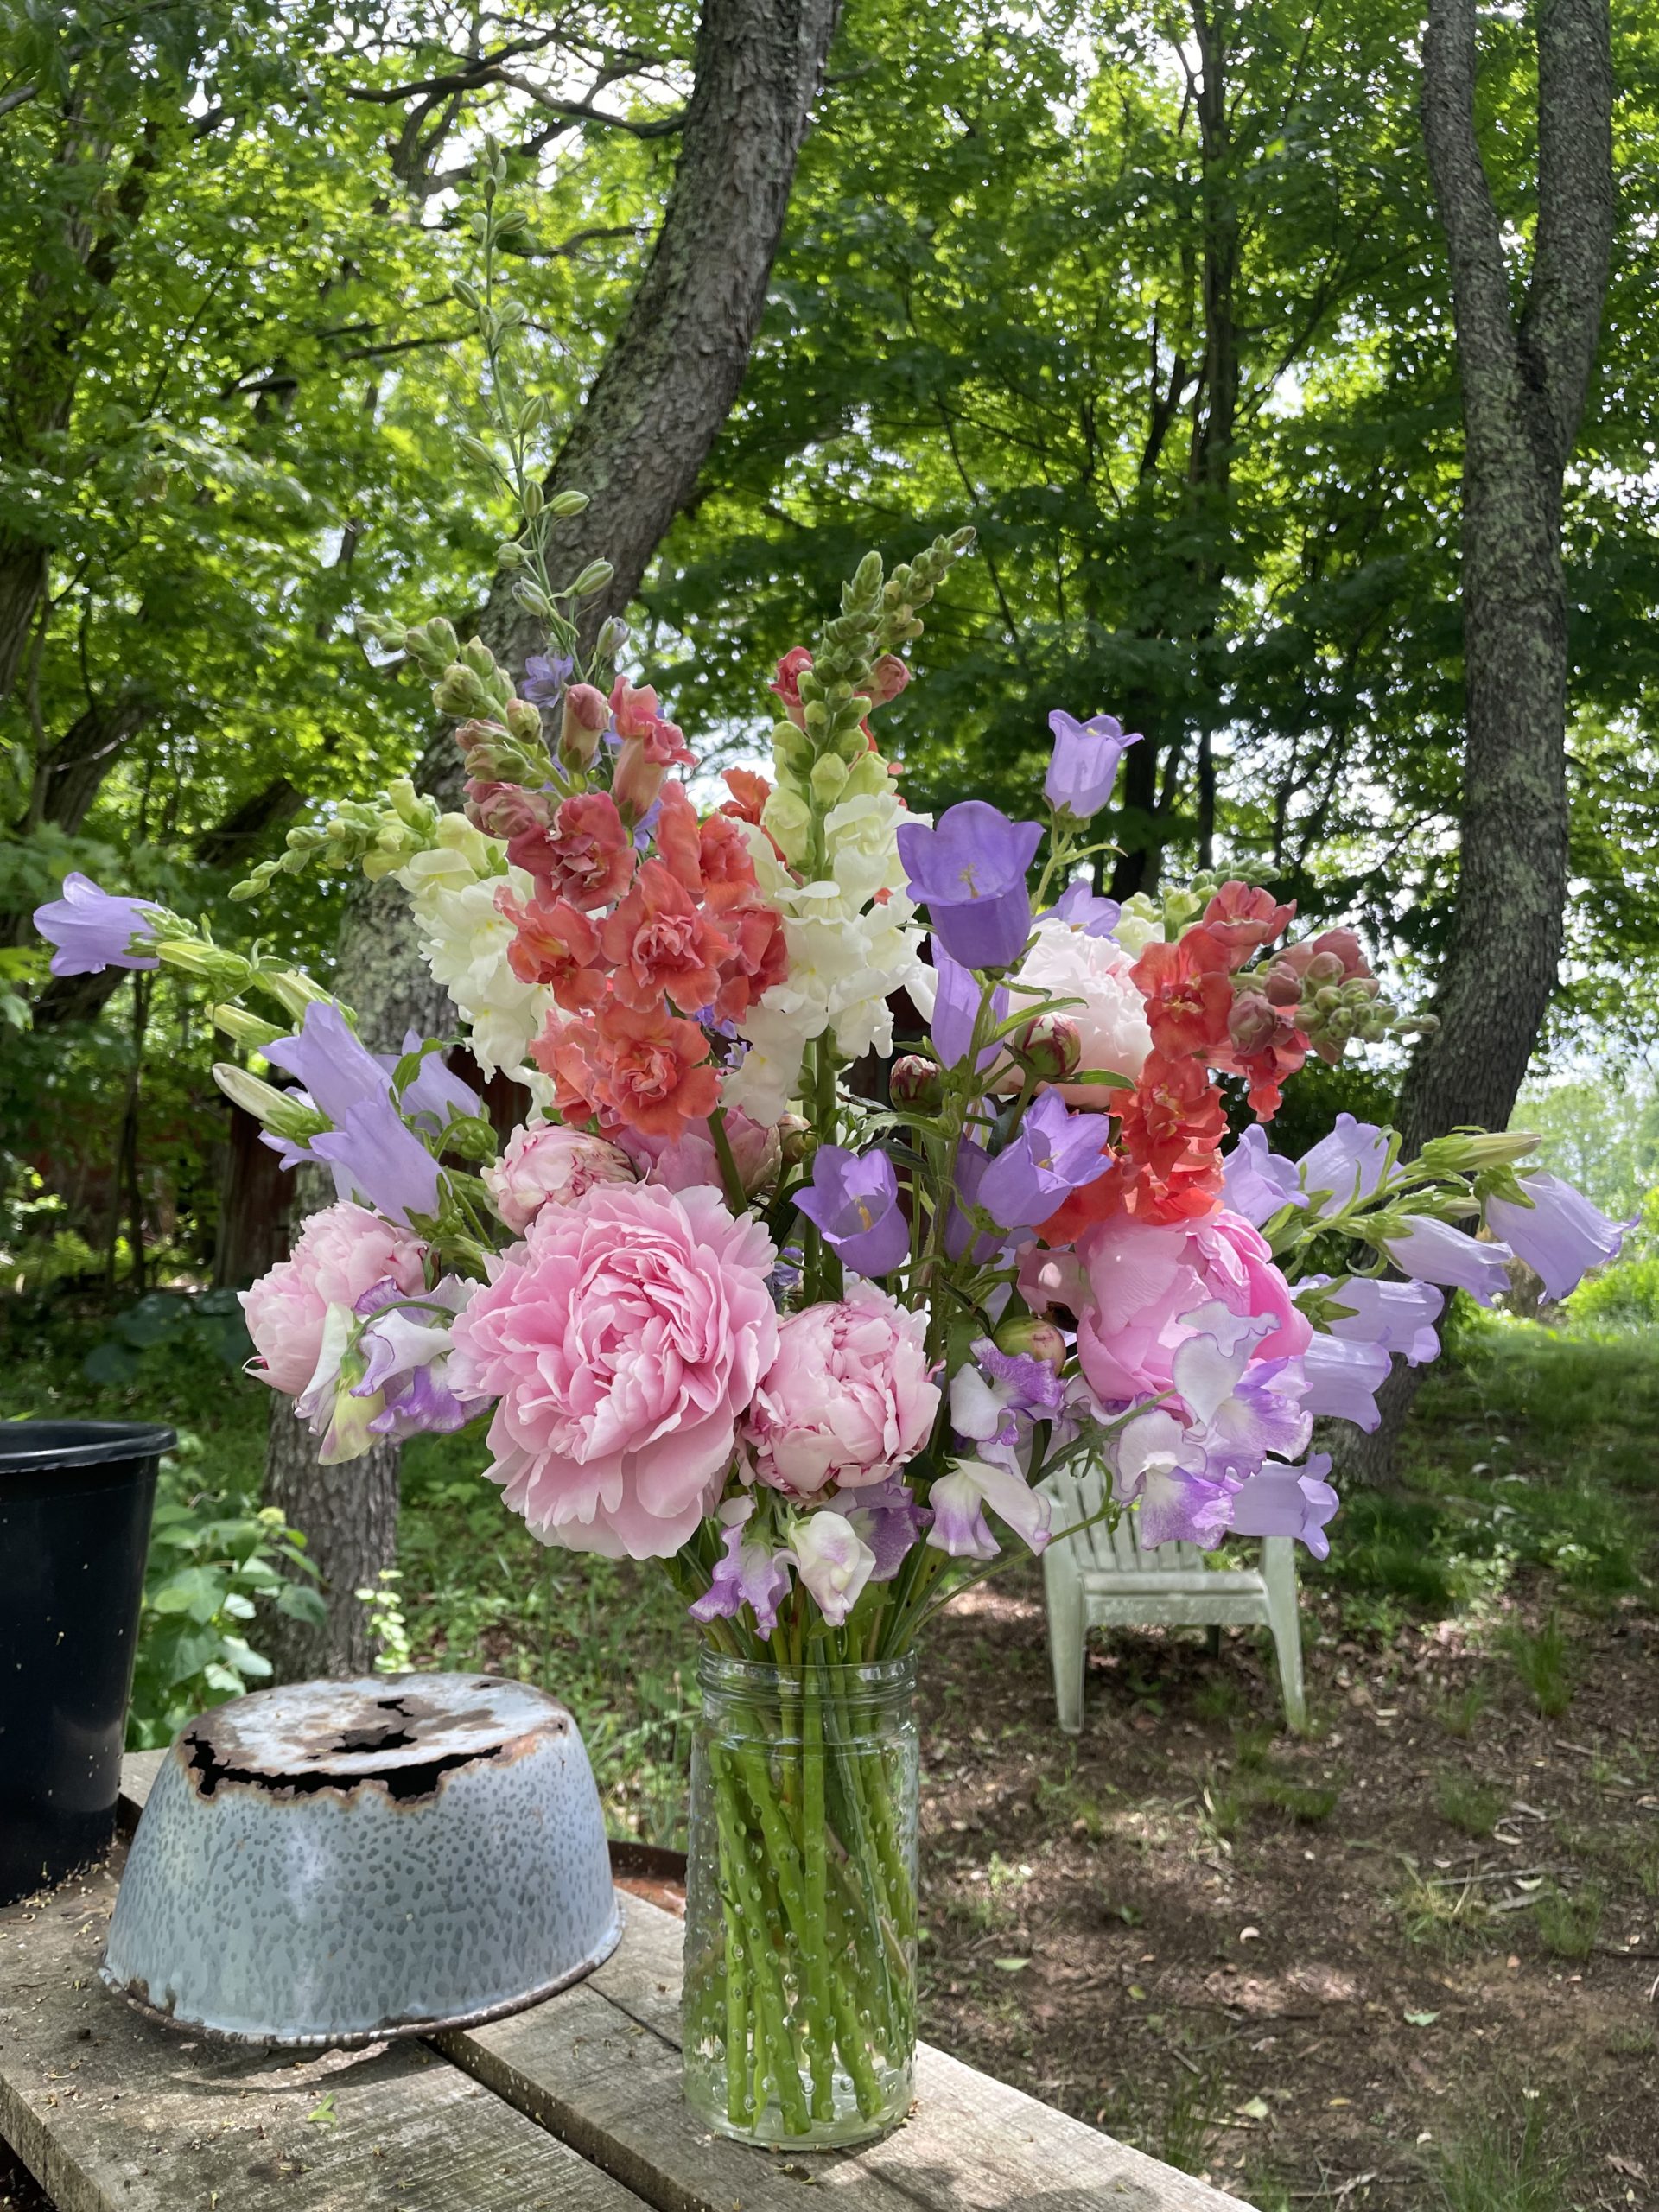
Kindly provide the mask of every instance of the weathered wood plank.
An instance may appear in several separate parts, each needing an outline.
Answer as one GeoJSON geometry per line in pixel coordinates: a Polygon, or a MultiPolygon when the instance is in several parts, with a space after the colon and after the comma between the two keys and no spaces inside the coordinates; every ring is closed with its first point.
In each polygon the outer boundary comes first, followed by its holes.
{"type": "Polygon", "coordinates": [[[430,2050],[408,2043],[296,2062],[280,2053],[246,2053],[178,2035],[144,2020],[95,1979],[116,1885],[107,1869],[30,1905],[0,1913],[0,2131],[64,2212],[644,2212],[627,2190],[430,2050]]]}
{"type": "Polygon", "coordinates": [[[761,2153],[708,2133],[684,2107],[679,2093],[678,2008],[683,1923],[636,1899],[619,1950],[587,1981],[528,2012],[475,2030],[448,2031],[435,2040],[444,2053],[664,2212],[799,2212],[803,2180],[834,2195],[851,2212],[1238,2212],[1239,2202],[924,2044],[918,2056],[917,2107],[909,2121],[884,2142],[854,2153],[810,2156],[761,2153]]]}

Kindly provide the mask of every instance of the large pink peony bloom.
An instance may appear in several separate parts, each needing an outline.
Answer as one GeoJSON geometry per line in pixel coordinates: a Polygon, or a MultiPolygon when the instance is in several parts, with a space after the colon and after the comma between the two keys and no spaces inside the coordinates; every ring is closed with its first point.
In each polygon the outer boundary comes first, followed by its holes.
{"type": "Polygon", "coordinates": [[[488,1472],[543,1541],[635,1558],[671,1556],[710,1510],[734,1452],[736,1424],[776,1351],[779,1326],[766,1282],[775,1249],[760,1224],[734,1218],[711,1188],[677,1194],[651,1185],[597,1185],[573,1208],[544,1207],[530,1224],[523,1249],[490,1262],[491,1279],[455,1322],[450,1383],[461,1395],[499,1398],[489,1440],[497,1458],[488,1472]]]}
{"type": "Polygon", "coordinates": [[[390,1278],[404,1294],[414,1294],[423,1287],[423,1247],[410,1232],[352,1203],[340,1203],[309,1217],[289,1259],[279,1263],[240,1296],[246,1322],[260,1360],[251,1370],[274,1388],[296,1397],[310,1383],[321,1352],[330,1306],[353,1307],[372,1285],[390,1278]]]}
{"type": "Polygon", "coordinates": [[[815,1305],[788,1316],[781,1323],[776,1357],[765,1374],[742,1433],[744,1444],[757,1479],[793,1497],[813,1497],[834,1484],[849,1489],[883,1483],[924,1446],[931,1431],[942,1394],[929,1372],[925,1351],[926,1314],[907,1310],[873,1284],[858,1283],[840,1303],[815,1305]]]}
{"type": "Polygon", "coordinates": [[[588,1133],[556,1122],[522,1126],[515,1130],[498,1163],[483,1170],[482,1179],[501,1220],[511,1231],[520,1235],[545,1203],[570,1205],[599,1184],[626,1184],[637,1179],[632,1164],[613,1144],[588,1133]]]}
{"type": "Polygon", "coordinates": [[[1102,1402],[1122,1404],[1171,1389],[1174,1354],[1196,1331],[1183,1318],[1217,1300],[1231,1314],[1274,1324],[1254,1346],[1255,1359],[1300,1356],[1312,1338],[1311,1325],[1293,1305],[1289,1287],[1259,1232],[1240,1216],[1221,1210],[1191,1224],[1155,1225],[1121,1214],[1087,1230],[1076,1250],[1088,1282],[1086,1301],[1078,1315],[1077,1348],[1084,1375],[1102,1402]]]}

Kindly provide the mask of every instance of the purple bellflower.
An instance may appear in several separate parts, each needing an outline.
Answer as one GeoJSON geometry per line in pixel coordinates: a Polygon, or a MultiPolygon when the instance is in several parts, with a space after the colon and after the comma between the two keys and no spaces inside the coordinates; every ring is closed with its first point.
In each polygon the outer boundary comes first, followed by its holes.
{"type": "Polygon", "coordinates": [[[1300,1541],[1315,1559],[1327,1558],[1330,1547],[1325,1527],[1339,1509],[1339,1496],[1325,1479],[1332,1464],[1328,1454],[1316,1452],[1300,1466],[1268,1463],[1241,1485],[1231,1501],[1232,1529],[1237,1534],[1255,1536],[1289,1536],[1300,1541]]]}
{"type": "Polygon", "coordinates": [[[1223,1194],[1224,1205],[1258,1228],[1287,1205],[1304,1208],[1308,1200],[1299,1189],[1296,1164],[1272,1152],[1265,1132],[1259,1123],[1251,1123],[1223,1160],[1223,1194]]]}
{"type": "Polygon", "coordinates": [[[337,1196],[343,1200],[356,1198],[387,1218],[408,1226],[413,1216],[434,1217],[438,1211],[439,1172],[435,1160],[399,1114],[388,1092],[353,1103],[337,1127],[310,1140],[309,1156],[328,1163],[333,1171],[337,1196]]]}
{"type": "Polygon", "coordinates": [[[86,875],[72,871],[63,879],[60,898],[35,909],[34,926],[55,949],[49,965],[53,976],[69,976],[99,972],[108,968],[150,970],[160,965],[150,950],[156,941],[151,919],[157,909],[139,899],[108,893],[86,875]]]}
{"type": "Polygon", "coordinates": [[[1054,808],[1084,822],[1097,813],[1110,800],[1122,754],[1129,746],[1141,741],[1141,733],[1125,735],[1116,719],[1101,713],[1082,723],[1065,710],[1053,710],[1048,718],[1055,745],[1045,783],[1045,795],[1054,808]]]}
{"type": "Polygon", "coordinates": [[[1384,1248],[1391,1262],[1403,1274],[1419,1281],[1467,1289],[1482,1306],[1488,1306],[1508,1287],[1508,1264],[1513,1254],[1505,1243],[1480,1242],[1455,1225],[1428,1216],[1413,1216],[1402,1231],[1385,1238],[1384,1248]]]}
{"type": "MultiPolygon", "coordinates": [[[[981,1002],[982,991],[978,977],[950,956],[936,937],[931,947],[938,985],[931,1025],[931,1039],[944,1065],[955,1066],[964,1058],[970,1046],[981,1002]]],[[[1008,1014],[1008,992],[999,986],[992,995],[991,1016],[993,1023],[1000,1026],[1008,1014]]],[[[989,1066],[1001,1048],[991,1045],[982,1049],[976,1063],[980,1071],[989,1066]]]]}
{"type": "Polygon", "coordinates": [[[1370,1433],[1378,1427],[1381,1417],[1374,1395],[1389,1374],[1390,1355],[1380,1344],[1353,1341],[1315,1331],[1300,1357],[1307,1387],[1304,1405],[1310,1414],[1339,1418],[1370,1433]]]}
{"type": "Polygon", "coordinates": [[[1305,1154],[1297,1165],[1300,1187],[1318,1216],[1338,1210],[1371,1194],[1381,1180],[1387,1166],[1389,1147],[1386,1134],[1376,1126],[1360,1122],[1351,1114],[1338,1114],[1333,1130],[1305,1154]]]}
{"type": "MultiPolygon", "coordinates": [[[[1444,1294],[1427,1282],[1383,1281],[1369,1277],[1351,1277],[1341,1282],[1330,1293],[1332,1302],[1351,1311],[1326,1321],[1331,1335],[1355,1343],[1371,1344],[1389,1353],[1402,1353],[1410,1366],[1433,1362],[1440,1350],[1434,1325],[1444,1308],[1444,1294]]],[[[1325,1280],[1310,1277],[1304,1281],[1311,1285],[1325,1280]]]]}
{"type": "Polygon", "coordinates": [[[1035,822],[1014,823],[993,804],[969,799],[948,808],[933,828],[915,821],[900,824],[895,835],[912,898],[927,906],[933,931],[952,957],[966,967],[982,969],[1007,969],[1019,960],[1030,932],[1031,912],[1026,874],[1043,836],[1042,826],[1035,822]]]}
{"type": "Polygon", "coordinates": [[[884,1275],[900,1265],[909,1251],[911,1227],[898,1201],[897,1176],[891,1159],[877,1147],[859,1155],[836,1146],[820,1145],[813,1155],[811,1186],[796,1195],[796,1208],[817,1225],[830,1249],[853,1271],[869,1279],[884,1275]]]}
{"type": "Polygon", "coordinates": [[[1119,901],[1096,894],[1088,879],[1079,879],[1070,884],[1052,907],[1046,910],[1039,919],[1059,919],[1089,937],[1109,936],[1116,927],[1122,911],[1119,901]]]}
{"type": "Polygon", "coordinates": [[[1616,1258],[1630,1224],[1616,1224],[1605,1216],[1576,1187],[1546,1172],[1522,1176],[1522,1186],[1533,1203],[1530,1208],[1499,1198],[1488,1199],[1484,1211],[1487,1224],[1543,1281],[1547,1294],[1554,1300],[1567,1296],[1589,1268],[1616,1258]]]}
{"type": "MultiPolygon", "coordinates": [[[[453,1119],[472,1117],[482,1111],[480,1096],[448,1068],[440,1051],[423,1053],[416,1076],[404,1088],[399,1103],[404,1117],[424,1134],[439,1135],[453,1119]]],[[[405,1034],[403,1048],[404,1056],[418,1050],[423,1040],[411,1030],[405,1034]]]]}
{"type": "Polygon", "coordinates": [[[1095,1180],[1113,1164],[1109,1150],[1109,1124],[1105,1115],[1071,1112],[1057,1090],[1046,1090],[1029,1107],[1014,1136],[1002,1151],[989,1160],[980,1180],[977,1201],[1000,1224],[1010,1230],[1032,1227],[1047,1218],[1072,1192],[1095,1180]]]}

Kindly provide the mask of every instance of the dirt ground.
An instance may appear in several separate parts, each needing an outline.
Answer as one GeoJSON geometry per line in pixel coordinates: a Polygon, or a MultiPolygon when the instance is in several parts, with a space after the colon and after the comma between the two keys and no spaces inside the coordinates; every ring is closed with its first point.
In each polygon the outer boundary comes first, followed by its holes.
{"type": "Polygon", "coordinates": [[[1084,1735],[1070,1742],[1054,1728],[1039,1580],[1030,1569],[960,1604],[925,1665],[925,2033],[968,2060],[1262,2207],[1341,2206],[1344,2212],[1421,2212],[1425,2205],[1659,2208],[1659,1618],[1637,1599],[1566,1625],[1567,1711],[1546,1719],[1512,1664],[1470,1651],[1452,1623],[1364,1646],[1342,1638],[1333,1600],[1304,1599],[1313,1732],[1301,1741],[1283,1732],[1265,1639],[1233,1630],[1213,1657],[1200,1630],[1116,1632],[1091,1638],[1084,1735]],[[1472,2160],[1515,2177],[1514,2194],[1441,2192],[1472,2160]]]}

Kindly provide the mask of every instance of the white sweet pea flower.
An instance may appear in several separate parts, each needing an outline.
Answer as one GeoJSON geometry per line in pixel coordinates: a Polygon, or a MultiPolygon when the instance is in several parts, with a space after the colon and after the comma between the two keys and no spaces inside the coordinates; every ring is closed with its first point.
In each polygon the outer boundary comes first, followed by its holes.
{"type": "Polygon", "coordinates": [[[844,1516],[831,1510],[821,1510],[791,1522],[789,1552],[802,1581],[815,1599],[826,1621],[834,1626],[843,1623],[867,1584],[876,1564],[874,1554],[844,1516]]]}
{"type": "Polygon", "coordinates": [[[988,1504],[1036,1554],[1046,1548],[1051,1532],[1051,1502],[1010,1468],[988,1460],[963,1460],[933,1483],[926,1502],[935,1516],[925,1542],[953,1557],[970,1557],[986,1560],[997,1557],[1000,1548],[984,1516],[988,1504]]]}

